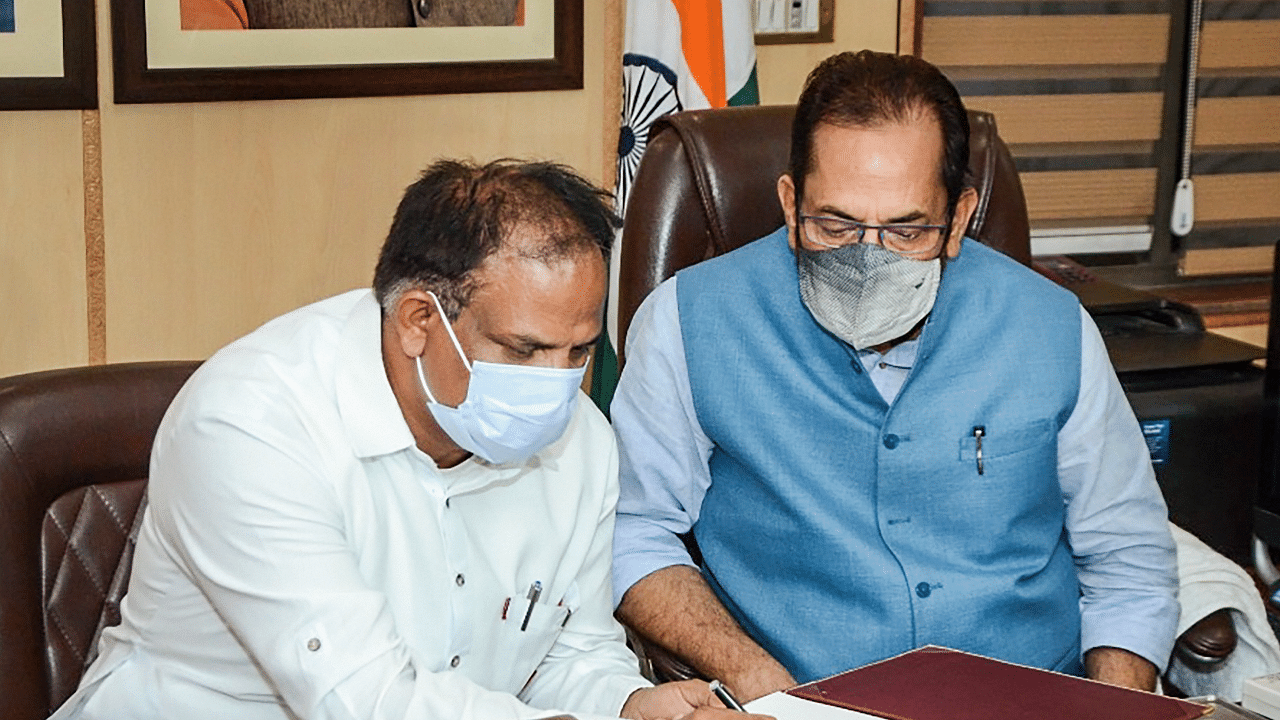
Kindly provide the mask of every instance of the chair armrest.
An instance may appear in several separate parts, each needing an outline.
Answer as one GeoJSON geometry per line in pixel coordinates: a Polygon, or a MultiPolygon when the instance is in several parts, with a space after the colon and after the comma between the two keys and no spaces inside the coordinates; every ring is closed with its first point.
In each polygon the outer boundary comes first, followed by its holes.
{"type": "Polygon", "coordinates": [[[1191,669],[1202,672],[1210,671],[1225,661],[1236,647],[1238,640],[1230,610],[1223,608],[1201,619],[1179,636],[1175,643],[1175,656],[1191,669]]]}

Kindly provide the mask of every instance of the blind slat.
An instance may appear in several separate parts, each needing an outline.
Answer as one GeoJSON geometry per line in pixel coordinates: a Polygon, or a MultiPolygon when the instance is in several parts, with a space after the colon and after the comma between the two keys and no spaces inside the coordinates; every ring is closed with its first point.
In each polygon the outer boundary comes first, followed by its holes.
{"type": "Polygon", "coordinates": [[[1266,97],[1202,98],[1198,101],[1196,112],[1195,143],[1197,147],[1210,146],[1280,144],[1280,96],[1266,97]]]}
{"type": "Polygon", "coordinates": [[[1031,221],[1060,220],[1080,220],[1129,217],[1148,217],[1152,214],[1156,177],[1156,169],[1137,169],[1035,172],[1022,173],[1021,178],[1028,205],[1029,214],[1031,221]]]}
{"type": "Polygon", "coordinates": [[[1068,220],[1102,218],[1145,218],[1152,214],[1152,204],[1156,191],[1156,170],[1152,168],[1118,170],[1065,170],[1061,172],[1021,173],[1024,191],[1027,195],[1027,208],[1031,220],[1068,220]]]}
{"type": "Polygon", "coordinates": [[[1199,175],[1194,178],[1196,199],[1195,214],[1197,222],[1275,220],[1280,218],[1280,172],[1207,175],[1199,175]]]}
{"type": "Polygon", "coordinates": [[[964,99],[966,107],[991,111],[996,117],[1000,136],[1009,144],[1042,144],[1068,142],[1106,142],[1153,141],[1159,138],[1162,101],[1161,93],[1113,93],[1099,94],[992,96],[977,96],[964,99]]]}
{"type": "Polygon", "coordinates": [[[1227,20],[1209,21],[1204,23],[1199,64],[1200,70],[1280,68],[1280,20],[1259,19],[1255,20],[1227,20]]]}
{"type": "Polygon", "coordinates": [[[1169,19],[1167,15],[1074,15],[1070,16],[1023,16],[925,17],[922,30],[922,57],[938,66],[1061,65],[1159,65],[1165,62],[1169,19]]]}

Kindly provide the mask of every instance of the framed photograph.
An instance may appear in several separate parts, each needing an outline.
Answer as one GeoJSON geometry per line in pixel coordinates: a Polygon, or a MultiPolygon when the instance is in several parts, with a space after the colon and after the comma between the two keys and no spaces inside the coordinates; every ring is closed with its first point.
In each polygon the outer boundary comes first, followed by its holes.
{"type": "Polygon", "coordinates": [[[94,0],[0,0],[0,110],[88,109],[97,107],[97,78],[94,9],[94,0]]]}
{"type": "Polygon", "coordinates": [[[583,84],[583,0],[111,0],[115,96],[117,103],[184,102],[579,89],[583,84]]]}

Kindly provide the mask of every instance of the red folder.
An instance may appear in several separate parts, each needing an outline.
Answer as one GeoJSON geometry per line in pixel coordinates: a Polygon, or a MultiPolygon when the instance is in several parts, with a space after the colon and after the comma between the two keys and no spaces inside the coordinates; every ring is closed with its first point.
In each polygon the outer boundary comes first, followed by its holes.
{"type": "Polygon", "coordinates": [[[928,646],[787,691],[794,696],[895,720],[1084,720],[1096,718],[1132,720],[1180,720],[1200,717],[1212,711],[1208,706],[1159,695],[1121,688],[1094,681],[1023,666],[945,648],[928,646]]]}

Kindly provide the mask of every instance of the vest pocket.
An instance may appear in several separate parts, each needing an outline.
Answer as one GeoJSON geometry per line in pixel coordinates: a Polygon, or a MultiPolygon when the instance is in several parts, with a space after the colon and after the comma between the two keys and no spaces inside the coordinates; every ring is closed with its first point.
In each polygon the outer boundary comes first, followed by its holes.
{"type": "Polygon", "coordinates": [[[1016,427],[1001,426],[997,424],[983,425],[981,434],[973,433],[962,437],[959,442],[959,460],[972,464],[976,467],[979,460],[978,449],[981,442],[981,459],[984,466],[993,461],[1044,447],[1047,442],[1057,443],[1053,423],[1048,420],[1039,420],[1016,427]]]}

